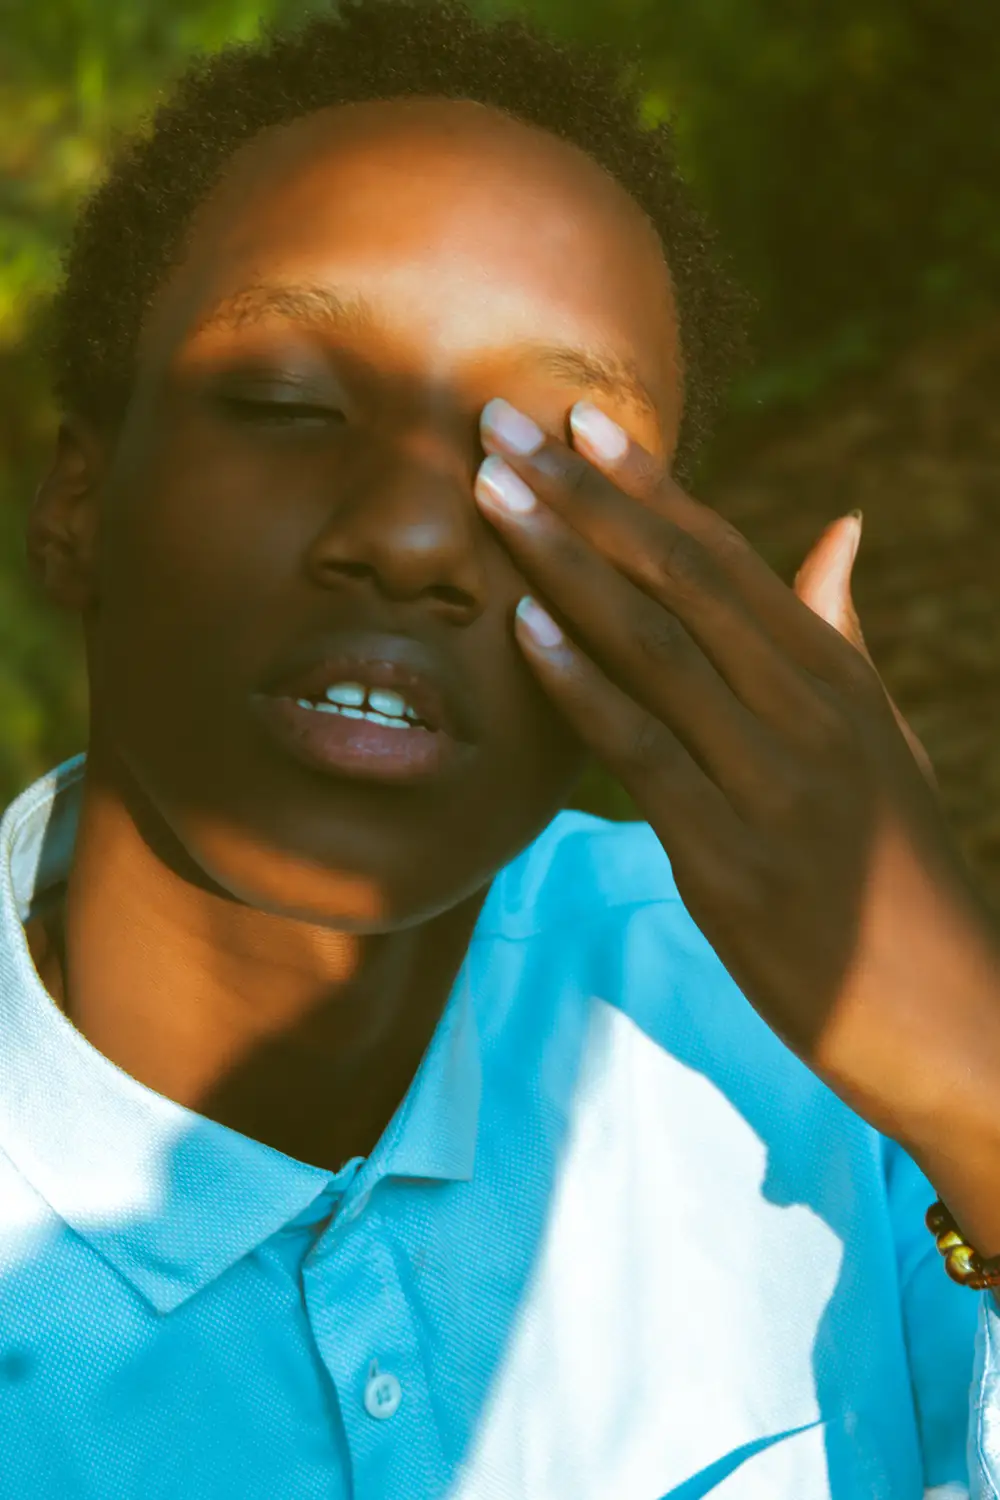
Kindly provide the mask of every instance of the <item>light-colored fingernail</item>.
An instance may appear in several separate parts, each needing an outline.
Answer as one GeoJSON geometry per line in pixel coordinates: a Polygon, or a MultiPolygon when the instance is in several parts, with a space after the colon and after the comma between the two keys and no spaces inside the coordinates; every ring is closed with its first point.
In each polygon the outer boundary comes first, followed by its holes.
{"type": "Polygon", "coordinates": [[[495,506],[506,512],[517,515],[526,515],[536,507],[536,497],[532,491],[501,457],[490,454],[479,466],[474,487],[477,500],[488,506],[495,506]]]}
{"type": "Polygon", "coordinates": [[[493,398],[485,405],[481,414],[481,427],[485,429],[510,451],[520,456],[528,456],[541,447],[544,441],[544,433],[534,421],[501,398],[493,398]]]}
{"type": "Polygon", "coordinates": [[[532,636],[543,648],[550,649],[558,645],[563,639],[563,633],[551,616],[529,595],[524,595],[516,607],[516,615],[522,620],[532,636]]]}
{"type": "Polygon", "coordinates": [[[582,438],[601,459],[612,464],[621,459],[628,449],[629,439],[625,431],[590,402],[581,401],[575,404],[570,413],[570,424],[574,434],[582,438]]]}

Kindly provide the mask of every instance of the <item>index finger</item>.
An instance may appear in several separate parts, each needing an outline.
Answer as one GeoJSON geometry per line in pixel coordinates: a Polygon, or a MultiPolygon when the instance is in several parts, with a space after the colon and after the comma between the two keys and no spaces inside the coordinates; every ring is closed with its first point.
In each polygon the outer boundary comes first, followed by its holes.
{"type": "MultiPolygon", "coordinates": [[[[701,543],[734,588],[749,611],[792,656],[824,680],[840,681],[855,653],[845,653],[843,640],[837,630],[803,604],[738,529],[713,509],[690,496],[673,480],[666,461],[655,457],[593,403],[580,400],[569,413],[574,449],[546,439],[532,454],[506,456],[555,508],[569,521],[586,506],[588,480],[574,465],[591,463],[623,493],[638,500],[701,543]],[[570,492],[573,500],[560,507],[560,496],[570,492]],[[536,475],[545,481],[543,488],[537,484],[536,475]]],[[[484,442],[489,436],[489,405],[484,410],[484,442]]]]}

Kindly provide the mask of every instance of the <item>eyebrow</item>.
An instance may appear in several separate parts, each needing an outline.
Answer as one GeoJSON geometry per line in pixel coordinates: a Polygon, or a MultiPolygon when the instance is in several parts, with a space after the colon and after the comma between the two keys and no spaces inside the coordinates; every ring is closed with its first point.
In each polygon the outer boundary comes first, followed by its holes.
{"type": "MultiPolygon", "coordinates": [[[[197,332],[214,327],[239,328],[274,316],[347,334],[370,332],[380,324],[372,303],[361,294],[339,292],[327,287],[262,284],[246,287],[211,310],[197,325],[197,332]]],[[[657,407],[633,362],[604,347],[584,347],[540,341],[524,341],[510,351],[517,360],[529,361],[558,379],[602,392],[614,400],[628,404],[644,414],[656,416],[657,407]]]]}

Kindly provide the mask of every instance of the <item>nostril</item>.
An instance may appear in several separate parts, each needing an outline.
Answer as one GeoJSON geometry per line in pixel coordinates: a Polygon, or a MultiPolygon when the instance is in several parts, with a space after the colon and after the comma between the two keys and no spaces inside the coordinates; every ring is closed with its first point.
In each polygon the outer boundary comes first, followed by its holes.
{"type": "Polygon", "coordinates": [[[473,604],[467,591],[449,585],[436,585],[430,591],[435,597],[448,604],[460,608],[468,608],[473,604]]]}

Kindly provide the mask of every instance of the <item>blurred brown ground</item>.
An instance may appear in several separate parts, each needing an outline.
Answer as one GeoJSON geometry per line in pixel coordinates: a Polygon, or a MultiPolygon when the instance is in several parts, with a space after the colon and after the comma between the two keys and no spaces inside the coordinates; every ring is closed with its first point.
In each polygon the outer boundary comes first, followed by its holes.
{"type": "Polygon", "coordinates": [[[928,749],[938,776],[946,812],[983,893],[1000,918],[1000,317],[962,333],[912,349],[879,379],[858,380],[823,406],[822,413],[772,419],[766,430],[731,436],[698,489],[700,496],[735,523],[788,583],[814,540],[830,520],[859,505],[864,511],[863,535],[854,573],[854,598],[870,652],[891,694],[928,749]]]}

